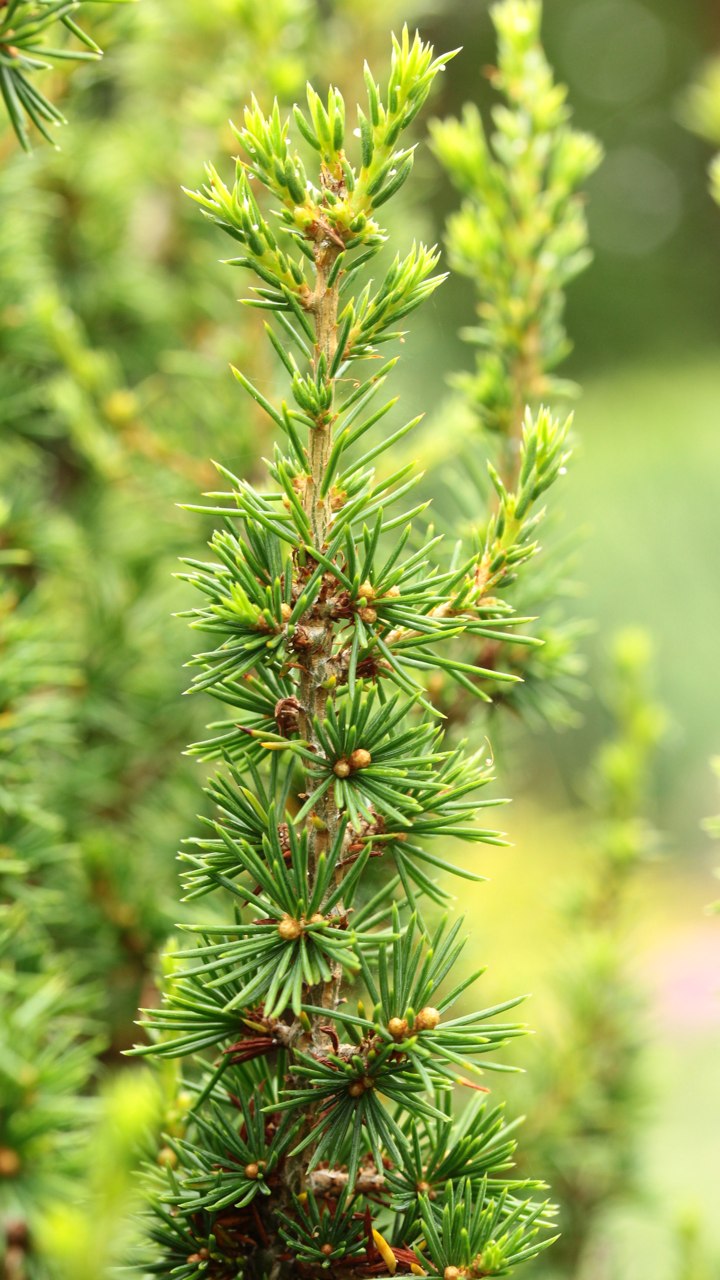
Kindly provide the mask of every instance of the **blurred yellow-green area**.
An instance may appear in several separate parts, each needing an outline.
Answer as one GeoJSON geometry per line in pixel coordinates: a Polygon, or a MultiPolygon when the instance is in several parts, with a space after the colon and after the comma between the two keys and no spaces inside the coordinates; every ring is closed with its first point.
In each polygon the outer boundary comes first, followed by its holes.
{"type": "MultiPolygon", "coordinates": [[[[201,184],[207,158],[229,179],[234,141],[227,125],[254,90],[262,103],[300,98],[306,78],[337,83],[351,102],[357,96],[363,57],[379,68],[387,59],[388,29],[407,21],[442,48],[459,47],[429,113],[457,113],[468,99],[488,109],[492,94],[483,70],[493,59],[492,31],[485,0],[140,0],[137,5],[101,8],[91,27],[106,58],[47,78],[70,121],[58,136],[61,152],[40,143],[28,158],[7,129],[0,133],[0,387],[2,546],[28,552],[15,588],[19,596],[37,587],[35,609],[75,672],[71,732],[52,757],[53,804],[92,890],[92,914],[64,932],[97,959],[110,1041],[104,1073],[111,1077],[164,938],[176,920],[175,852],[200,806],[198,767],[180,755],[212,711],[181,698],[191,641],[174,613],[188,607],[187,589],[172,577],[180,554],[200,555],[207,526],[176,506],[211,485],[210,456],[248,476],[271,441],[231,377],[228,363],[251,369],[258,386],[271,388],[276,375],[260,345],[259,314],[239,307],[240,273],[217,263],[228,251],[180,190],[201,184]]],[[[611,640],[620,628],[641,627],[652,637],[654,697],[666,710],[667,728],[657,754],[647,812],[660,834],[656,856],[635,877],[621,945],[631,977],[646,994],[647,1098],[639,1132],[640,1194],[612,1207],[603,1226],[619,1260],[612,1280],[716,1280],[720,1273],[720,923],[705,908],[718,893],[712,870],[720,858],[701,822],[720,809],[720,791],[709,761],[720,749],[720,212],[708,193],[709,146],[684,128],[682,102],[706,60],[720,50],[720,8],[708,0],[545,0],[544,38],[549,59],[568,88],[576,124],[600,137],[607,156],[586,193],[594,265],[571,287],[566,321],[575,349],[562,372],[579,383],[574,457],[555,504],[563,509],[554,537],[582,538],[573,573],[581,588],[570,608],[589,620],[587,697],[565,730],[488,722],[500,793],[514,798],[503,814],[512,846],[458,852],[490,879],[461,893],[474,935],[473,965],[488,964],[486,1001],[529,991],[525,1015],[538,1032],[514,1053],[532,1076],[557,1025],[557,988],[580,943],[560,902],[592,856],[592,823],[583,804],[591,762],[611,728],[604,691],[611,640]]],[[[444,414],[451,372],[471,368],[472,351],[457,335],[474,314],[470,285],[452,276],[414,321],[395,382],[409,416],[425,411],[439,449],[452,445],[453,421],[444,414]]],[[[419,237],[438,242],[457,198],[423,145],[391,226],[399,247],[419,237]]],[[[91,1229],[48,1219],[47,1234],[68,1275],[100,1245],[102,1213],[91,1229]]],[[[492,1092],[523,1104],[524,1083],[498,1075],[492,1092]]],[[[597,1260],[574,1280],[603,1280],[597,1260]]]]}

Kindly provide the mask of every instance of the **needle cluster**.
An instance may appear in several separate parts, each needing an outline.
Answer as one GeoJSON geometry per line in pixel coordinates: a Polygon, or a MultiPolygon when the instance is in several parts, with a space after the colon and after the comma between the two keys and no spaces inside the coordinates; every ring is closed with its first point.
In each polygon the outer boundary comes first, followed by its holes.
{"type": "Polygon", "coordinates": [[[122,3],[126,0],[0,0],[0,91],[10,124],[23,148],[30,151],[31,143],[28,125],[32,123],[49,142],[55,142],[49,127],[65,124],[65,116],[36,83],[37,73],[46,71],[55,63],[65,61],[94,61],[102,56],[102,50],[76,19],[80,11],[95,3],[122,3]]]}

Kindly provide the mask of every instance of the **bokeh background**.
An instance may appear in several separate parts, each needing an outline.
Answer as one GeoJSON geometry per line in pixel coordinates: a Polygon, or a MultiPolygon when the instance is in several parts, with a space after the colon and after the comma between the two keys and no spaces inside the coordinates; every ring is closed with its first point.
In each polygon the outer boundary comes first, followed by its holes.
{"type": "MultiPolygon", "coordinates": [[[[172,577],[180,554],[198,554],[207,529],[176,506],[208,485],[210,456],[250,476],[268,441],[228,372],[228,362],[253,368],[255,381],[272,380],[254,314],[237,306],[240,278],[216,260],[226,249],[179,189],[200,184],[207,158],[229,176],[233,143],[227,124],[253,88],[261,100],[300,98],[306,77],[338,83],[351,101],[358,94],[359,56],[384,66],[388,28],[407,20],[443,48],[462,46],[431,106],[438,116],[457,112],[468,98],[488,107],[492,94],[482,70],[495,56],[487,5],[476,0],[422,4],[385,0],[145,0],[98,17],[93,30],[107,50],[105,61],[57,77],[52,87],[71,120],[57,153],[42,145],[28,159],[8,131],[0,133],[0,406],[3,539],[29,549],[23,589],[33,587],[44,634],[63,646],[74,673],[67,736],[51,758],[51,801],[81,859],[86,887],[74,942],[94,956],[110,1038],[107,1070],[130,1039],[137,1000],[151,980],[156,952],[175,917],[175,851],[198,809],[197,766],[179,753],[198,733],[208,709],[180,698],[191,641],[172,613],[186,606],[185,588],[172,577]]],[[[709,758],[720,751],[718,562],[720,558],[720,213],[707,193],[708,147],[683,127],[681,102],[705,60],[720,49],[720,9],[708,0],[546,0],[544,33],[549,59],[569,87],[575,122],[601,138],[607,158],[587,189],[594,264],[571,288],[567,319],[575,350],[564,371],[583,387],[576,411],[576,453],[561,495],[565,533],[582,537],[574,571],[581,591],[573,607],[592,624],[584,641],[588,693],[568,728],[500,729],[493,741],[503,792],[516,798],[506,821],[514,847],[485,857],[489,882],[466,899],[493,994],[533,991],[527,1017],[540,1029],[553,1023],[558,967],[572,961],[572,934],[557,907],[568,878],[581,874],[591,837],[583,802],[587,769],[610,724],[602,693],[611,637],[621,627],[640,625],[653,636],[655,689],[668,723],[653,777],[651,815],[661,834],[657,858],[641,872],[628,925],[630,969],[646,994],[648,1109],[640,1134],[643,1194],[614,1208],[605,1226],[619,1251],[618,1280],[702,1280],[720,1275],[720,927],[704,910],[715,894],[713,849],[700,823],[720,806],[709,758]]],[[[473,316],[470,286],[453,277],[414,322],[397,381],[410,414],[424,410],[437,433],[453,432],[443,415],[450,371],[471,367],[472,353],[455,335],[473,316]]],[[[423,150],[392,227],[399,240],[440,239],[456,198],[429,152],[423,150]]],[[[542,1029],[519,1059],[543,1053],[542,1029]]]]}

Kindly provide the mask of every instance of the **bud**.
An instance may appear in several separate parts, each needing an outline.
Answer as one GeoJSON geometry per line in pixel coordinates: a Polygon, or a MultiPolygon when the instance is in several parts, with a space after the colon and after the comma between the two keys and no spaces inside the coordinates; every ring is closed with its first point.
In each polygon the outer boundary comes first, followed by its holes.
{"type": "Polygon", "coordinates": [[[296,939],[303,933],[303,927],[301,922],[286,914],[282,918],[278,924],[277,929],[278,933],[282,939],[287,941],[296,939]]]}
{"type": "Polygon", "coordinates": [[[441,1021],[441,1016],[438,1010],[432,1007],[428,1006],[420,1010],[415,1018],[414,1029],[418,1031],[431,1030],[435,1029],[441,1021]]]}
{"type": "Polygon", "coordinates": [[[245,1166],[244,1172],[246,1177],[251,1180],[256,1180],[260,1174],[260,1169],[258,1163],[252,1162],[245,1166]]]}
{"type": "Polygon", "coordinates": [[[362,748],[357,748],[350,754],[349,762],[352,770],[360,770],[369,766],[372,762],[372,757],[369,751],[362,748]]]}
{"type": "Polygon", "coordinates": [[[399,1041],[405,1038],[408,1032],[408,1024],[405,1019],[397,1017],[392,1017],[388,1023],[388,1031],[394,1040],[399,1041]]]}
{"type": "Polygon", "coordinates": [[[333,771],[338,778],[345,778],[349,776],[351,772],[351,766],[349,761],[345,758],[341,758],[333,765],[333,771]]]}

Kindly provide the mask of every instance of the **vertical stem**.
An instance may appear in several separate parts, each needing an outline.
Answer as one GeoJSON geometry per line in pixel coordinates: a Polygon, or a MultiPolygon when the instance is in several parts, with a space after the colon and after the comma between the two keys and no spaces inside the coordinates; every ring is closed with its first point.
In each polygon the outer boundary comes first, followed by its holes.
{"type": "MultiPolygon", "coordinates": [[[[305,627],[308,643],[300,682],[302,703],[305,713],[307,738],[313,748],[321,749],[315,738],[313,718],[322,716],[327,702],[327,665],[332,653],[333,626],[331,618],[321,609],[314,609],[305,627]]],[[[313,366],[317,375],[322,359],[328,368],[336,351],[337,335],[338,285],[328,288],[328,277],[340,249],[324,238],[316,247],[316,285],[312,303],[316,327],[316,339],[313,366]]],[[[320,496],[320,490],[332,447],[332,414],[324,414],[310,431],[308,446],[309,471],[304,494],[304,508],[309,518],[316,546],[323,547],[327,539],[330,509],[327,500],[320,496]]],[[[323,833],[311,831],[311,873],[321,844],[324,848],[335,833],[338,817],[329,792],[319,804],[319,815],[328,829],[323,833]]]]}
{"type": "MultiPolygon", "coordinates": [[[[321,357],[328,368],[336,351],[337,337],[338,289],[336,284],[329,288],[327,282],[333,264],[338,255],[339,249],[324,239],[316,248],[316,287],[312,301],[312,309],[315,317],[316,337],[314,360],[314,373],[318,373],[321,357]]],[[[309,468],[309,478],[306,486],[304,508],[309,518],[317,545],[322,546],[325,541],[328,527],[328,503],[319,496],[319,490],[327,465],[332,445],[332,418],[323,416],[311,431],[308,450],[309,468]]]]}
{"type": "MultiPolygon", "coordinates": [[[[300,699],[303,709],[303,732],[310,746],[322,755],[323,749],[315,731],[314,720],[323,717],[327,702],[328,662],[332,655],[333,639],[333,620],[324,604],[322,592],[320,599],[302,620],[306,641],[303,654],[300,682],[300,699]]],[[[313,367],[316,376],[320,370],[322,360],[328,369],[337,346],[338,289],[336,285],[328,287],[328,277],[340,249],[324,237],[315,247],[316,285],[310,306],[315,317],[316,337],[313,367]]],[[[326,544],[331,511],[328,502],[319,495],[332,447],[332,413],[323,415],[311,429],[308,444],[308,474],[304,494],[304,508],[309,519],[315,543],[320,549],[326,544]]],[[[317,804],[317,821],[308,823],[309,879],[314,880],[319,856],[330,847],[337,833],[339,815],[331,787],[317,804]]],[[[327,1051],[330,1043],[326,1032],[322,1030],[322,1016],[313,1016],[309,1032],[298,1033],[297,1047],[327,1051]]],[[[309,1002],[333,1009],[339,996],[341,970],[335,966],[331,981],[309,994],[309,1002]]],[[[287,1185],[297,1192],[303,1189],[305,1172],[312,1150],[307,1149],[291,1162],[286,1174],[287,1185]]],[[[313,1123],[312,1110],[308,1115],[308,1125],[313,1123]]]]}
{"type": "MultiPolygon", "coordinates": [[[[327,664],[332,655],[333,622],[322,607],[315,614],[308,629],[310,643],[301,681],[301,701],[308,717],[307,732],[308,742],[318,751],[322,750],[314,730],[313,717],[322,717],[327,701],[327,664]]],[[[328,278],[340,249],[327,239],[321,239],[316,248],[316,286],[313,298],[316,332],[316,339],[313,365],[316,376],[323,364],[328,369],[335,353],[337,342],[338,284],[328,287],[328,278]]],[[[308,449],[309,475],[305,493],[305,507],[318,548],[326,544],[331,509],[326,499],[319,495],[332,447],[332,412],[323,415],[311,430],[308,449]]],[[[314,874],[317,858],[329,845],[336,835],[339,817],[330,788],[320,800],[317,815],[325,828],[310,831],[310,875],[314,874]]],[[[323,1004],[331,994],[323,991],[323,1004]]]]}

